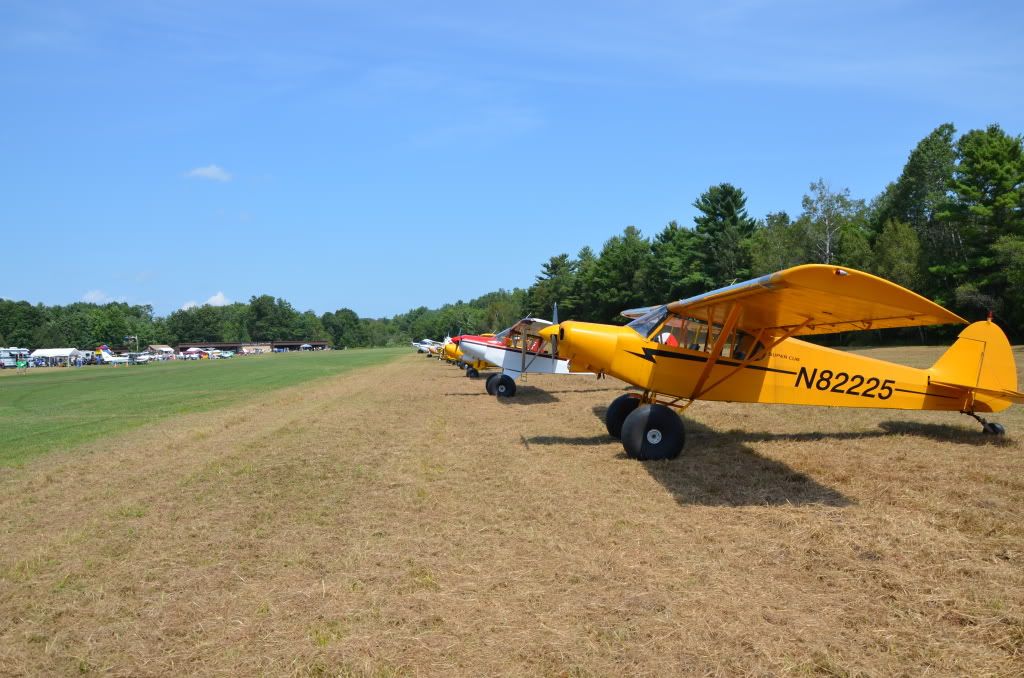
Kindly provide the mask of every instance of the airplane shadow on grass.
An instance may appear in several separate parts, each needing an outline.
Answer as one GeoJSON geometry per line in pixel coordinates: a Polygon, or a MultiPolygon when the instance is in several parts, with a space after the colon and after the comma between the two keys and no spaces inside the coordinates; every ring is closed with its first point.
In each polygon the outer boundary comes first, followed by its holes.
{"type": "MultiPolygon", "coordinates": [[[[854,502],[834,489],[823,485],[783,463],[762,457],[741,440],[729,434],[723,434],[691,421],[687,421],[687,445],[682,455],[675,460],[640,462],[647,472],[667,489],[680,504],[713,506],[778,505],[797,505],[816,504],[838,507],[850,506],[854,502]]],[[[523,446],[541,445],[601,446],[613,444],[618,449],[617,458],[626,459],[617,442],[603,431],[594,436],[535,436],[522,438],[523,446]]],[[[594,406],[593,411],[603,424],[606,407],[594,406]]]]}
{"type": "Polygon", "coordinates": [[[479,397],[495,399],[501,404],[506,406],[519,405],[532,405],[559,402],[559,399],[548,392],[538,388],[524,385],[517,388],[516,395],[510,398],[498,398],[487,393],[484,389],[484,385],[481,381],[479,392],[464,393],[460,392],[445,393],[444,396],[475,397],[479,397]]]}
{"type": "MultiPolygon", "coordinates": [[[[868,430],[833,432],[815,432],[777,433],[762,431],[745,431],[737,429],[731,429],[727,431],[711,431],[715,435],[727,435],[745,443],[752,442],[769,442],[773,441],[796,442],[865,439],[895,437],[900,435],[924,438],[938,442],[983,446],[993,445],[1002,447],[1013,445],[1012,440],[1004,436],[985,435],[975,426],[961,426],[908,421],[890,421],[878,422],[879,430],[868,430]]],[[[687,419],[686,424],[687,431],[695,427],[694,421],[687,419]]]]}
{"type": "Polygon", "coordinates": [[[544,404],[548,403],[559,402],[560,400],[550,392],[533,386],[522,384],[518,384],[515,396],[508,398],[504,397],[496,398],[499,403],[506,406],[544,404]]]}
{"type": "Polygon", "coordinates": [[[617,388],[599,388],[565,389],[553,390],[540,388],[520,382],[517,387],[516,395],[510,398],[498,398],[498,402],[506,406],[517,405],[530,405],[551,403],[560,401],[556,394],[579,393],[588,393],[602,391],[621,391],[617,388]]]}
{"type": "MultiPolygon", "coordinates": [[[[941,442],[975,445],[1012,445],[1011,440],[981,434],[975,427],[905,421],[884,421],[879,423],[879,429],[866,431],[778,433],[740,430],[718,431],[687,418],[685,423],[687,440],[683,453],[676,460],[640,462],[649,474],[666,488],[680,504],[715,506],[776,505],[802,505],[815,504],[837,507],[855,505],[854,500],[781,462],[762,457],[748,443],[777,441],[782,442],[829,441],[906,436],[913,436],[941,442]]],[[[536,436],[522,439],[524,446],[549,445],[602,446],[617,443],[602,430],[600,434],[589,436],[536,436]]],[[[594,406],[591,411],[603,424],[606,406],[594,406]]],[[[618,451],[616,458],[626,459],[624,452],[618,451]]]]}

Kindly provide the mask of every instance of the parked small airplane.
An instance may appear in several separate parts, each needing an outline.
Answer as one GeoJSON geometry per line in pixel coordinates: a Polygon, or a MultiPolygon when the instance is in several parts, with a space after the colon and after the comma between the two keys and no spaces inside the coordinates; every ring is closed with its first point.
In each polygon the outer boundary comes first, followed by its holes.
{"type": "Polygon", "coordinates": [[[550,340],[540,337],[539,331],[552,325],[551,321],[530,317],[526,317],[496,335],[490,336],[478,336],[466,335],[461,337],[460,346],[465,355],[499,368],[501,372],[490,375],[485,384],[487,393],[501,397],[514,397],[516,390],[516,380],[525,373],[570,374],[568,361],[552,356],[550,340]]]}
{"type": "MultiPolygon", "coordinates": [[[[472,378],[478,377],[481,371],[493,368],[493,365],[483,360],[465,354],[461,346],[461,342],[463,338],[474,335],[459,335],[455,337],[451,337],[449,342],[444,345],[444,357],[448,362],[466,370],[466,376],[472,378]]],[[[485,339],[490,339],[495,336],[492,332],[478,336],[485,339]]]]}
{"type": "Polygon", "coordinates": [[[977,419],[986,433],[1003,434],[1003,426],[986,421],[979,413],[1000,412],[1014,403],[1024,403],[1024,393],[1017,392],[1017,371],[1008,339],[991,320],[972,323],[930,369],[918,369],[812,344],[793,337],[847,331],[944,324],[967,324],[963,318],[896,284],[857,270],[831,265],[803,265],[665,305],[623,312],[634,319],[627,327],[568,321],[541,331],[541,336],[557,339],[557,356],[568,359],[570,370],[610,374],[643,390],[642,394],[624,394],[611,403],[605,417],[608,433],[621,440],[628,456],[639,459],[662,459],[678,457],[686,440],[682,421],[670,408],[683,409],[698,400],[705,400],[898,409],[957,411],[977,419]]]}
{"type": "Polygon", "coordinates": [[[429,339],[424,339],[418,342],[411,342],[411,345],[416,348],[418,353],[436,354],[437,348],[442,343],[429,339]]]}
{"type": "Polygon", "coordinates": [[[125,356],[115,356],[110,350],[108,346],[105,343],[96,349],[96,353],[99,357],[99,360],[104,363],[113,365],[126,364],[129,362],[129,358],[125,356]]]}

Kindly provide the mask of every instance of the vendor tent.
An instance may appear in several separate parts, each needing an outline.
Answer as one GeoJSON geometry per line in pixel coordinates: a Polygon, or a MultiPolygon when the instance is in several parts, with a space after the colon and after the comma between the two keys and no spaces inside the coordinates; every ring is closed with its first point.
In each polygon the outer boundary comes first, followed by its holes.
{"type": "Polygon", "coordinates": [[[51,349],[38,349],[32,352],[29,357],[34,360],[39,359],[43,359],[47,365],[70,364],[83,354],[76,348],[53,348],[51,349]]]}

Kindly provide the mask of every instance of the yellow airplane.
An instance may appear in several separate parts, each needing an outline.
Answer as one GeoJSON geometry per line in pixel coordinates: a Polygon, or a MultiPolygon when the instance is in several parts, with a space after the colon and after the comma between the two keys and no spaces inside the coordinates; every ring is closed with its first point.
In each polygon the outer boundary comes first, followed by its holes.
{"type": "MultiPolygon", "coordinates": [[[[486,361],[478,359],[467,359],[460,345],[462,337],[467,335],[458,335],[460,336],[446,338],[443,348],[443,355],[445,360],[450,364],[456,365],[461,369],[465,369],[467,377],[473,378],[478,377],[480,372],[490,370],[494,368],[492,364],[486,361]]],[[[478,336],[489,337],[493,337],[495,333],[486,333],[478,336]]]]}
{"type": "Polygon", "coordinates": [[[803,265],[665,305],[623,312],[634,319],[627,327],[570,321],[541,330],[540,335],[556,340],[558,357],[568,359],[570,371],[609,374],[644,390],[642,394],[624,394],[611,403],[605,416],[608,433],[621,440],[628,456],[639,459],[665,459],[677,457],[686,441],[683,424],[672,408],[682,410],[698,400],[895,409],[957,411],[977,419],[986,433],[1004,434],[1003,426],[988,422],[977,413],[997,412],[1024,400],[1024,393],[1017,392],[1017,374],[1011,347],[1004,333],[990,320],[970,324],[930,369],[918,369],[812,344],[794,337],[848,331],[956,323],[967,324],[963,318],[900,286],[867,273],[831,265],[803,265]]]}

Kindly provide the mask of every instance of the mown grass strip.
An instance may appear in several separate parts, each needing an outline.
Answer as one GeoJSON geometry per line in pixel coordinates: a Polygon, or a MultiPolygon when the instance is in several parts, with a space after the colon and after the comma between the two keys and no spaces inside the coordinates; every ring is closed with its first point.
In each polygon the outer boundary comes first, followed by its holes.
{"type": "Polygon", "coordinates": [[[215,409],[233,404],[251,396],[356,369],[382,364],[409,351],[403,348],[300,353],[239,358],[221,361],[190,361],[126,367],[99,366],[71,369],[30,371],[24,374],[4,374],[0,381],[0,466],[17,465],[39,455],[73,446],[174,416],[215,409]]]}

